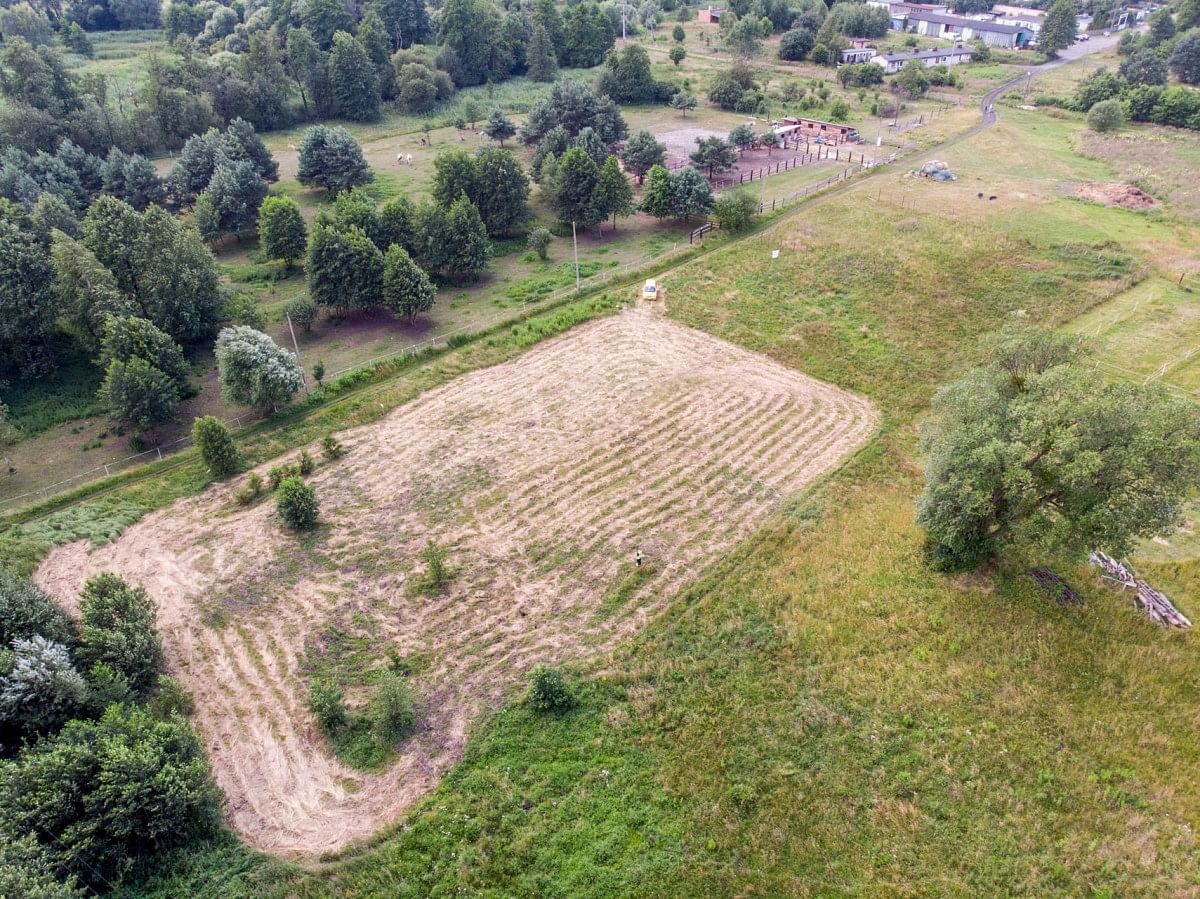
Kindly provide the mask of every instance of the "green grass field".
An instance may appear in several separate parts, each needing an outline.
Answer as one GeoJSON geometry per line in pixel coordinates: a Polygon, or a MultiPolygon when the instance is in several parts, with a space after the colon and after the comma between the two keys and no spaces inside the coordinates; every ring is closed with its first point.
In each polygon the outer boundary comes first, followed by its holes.
{"type": "MultiPolygon", "coordinates": [[[[803,215],[665,274],[673,317],[871,397],[886,413],[882,437],[689,588],[640,637],[591,670],[573,672],[581,703],[568,714],[547,720],[514,703],[476,733],[463,760],[416,814],[365,847],[306,872],[248,854],[230,841],[186,856],[130,896],[430,896],[1007,895],[1138,896],[1192,895],[1200,888],[1200,848],[1192,826],[1200,813],[1193,715],[1200,669],[1192,634],[1159,631],[1084,566],[1061,561],[1055,566],[1086,598],[1082,607],[1059,608],[1023,573],[1032,560],[1015,558],[971,576],[943,577],[924,567],[911,505],[921,481],[913,434],[934,387],[972,362],[978,339],[1013,314],[1094,336],[1102,352],[1129,357],[1138,375],[1189,342],[1194,300],[1161,277],[1156,247],[1172,262],[1194,242],[1194,230],[1155,216],[1088,206],[1066,196],[1063,184],[1117,177],[1108,163],[1077,155],[1078,123],[1005,113],[1002,126],[947,154],[961,180],[945,185],[892,176],[808,208],[803,215]],[[997,193],[997,201],[978,200],[976,185],[997,193]]],[[[1148,552],[1134,561],[1188,612],[1200,590],[1200,553],[1186,542],[1174,553],[1148,552]]]]}

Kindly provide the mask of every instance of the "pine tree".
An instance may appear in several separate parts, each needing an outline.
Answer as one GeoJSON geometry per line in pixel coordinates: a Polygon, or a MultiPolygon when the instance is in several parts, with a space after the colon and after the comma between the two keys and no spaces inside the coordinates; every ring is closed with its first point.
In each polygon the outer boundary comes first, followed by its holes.
{"type": "Polygon", "coordinates": [[[337,192],[371,182],[374,176],[363,155],[361,147],[344,128],[319,125],[306,129],[299,153],[299,162],[297,178],[302,185],[315,185],[337,192]]]}
{"type": "Polygon", "coordinates": [[[435,298],[435,290],[426,273],[419,268],[402,246],[394,243],[388,250],[384,258],[383,288],[381,305],[397,315],[405,315],[411,323],[416,315],[432,308],[435,298]]]}
{"type": "Polygon", "coordinates": [[[269,196],[263,202],[259,210],[258,231],[260,246],[269,259],[283,259],[289,270],[295,261],[304,256],[307,238],[306,227],[298,204],[291,197],[269,196]]]}
{"type": "Polygon", "coordinates": [[[257,221],[259,209],[266,196],[267,188],[252,162],[245,160],[223,161],[218,167],[207,187],[197,200],[197,217],[205,222],[196,222],[202,236],[210,240],[222,234],[229,233],[239,237],[253,230],[257,221]],[[207,210],[201,215],[202,205],[212,207],[212,218],[208,221],[207,210]]]}
{"type": "Polygon", "coordinates": [[[222,143],[228,155],[234,158],[246,160],[252,164],[260,177],[266,182],[274,182],[278,180],[278,166],[271,153],[251,123],[239,117],[230,121],[222,138],[222,143]]]}
{"type": "Polygon", "coordinates": [[[516,132],[516,128],[513,124],[498,108],[491,113],[483,131],[490,139],[498,141],[502,147],[505,140],[512,137],[516,132]]]}
{"type": "Polygon", "coordinates": [[[593,198],[593,212],[599,222],[608,217],[612,216],[615,231],[617,217],[632,214],[635,208],[633,201],[633,188],[626,176],[621,170],[616,157],[610,154],[600,168],[593,198]]]}
{"type": "Polygon", "coordinates": [[[356,121],[370,121],[378,118],[380,105],[379,84],[374,65],[362,44],[347,32],[339,31],[333,36],[333,45],[329,59],[329,74],[337,115],[356,121]]]}
{"type": "Polygon", "coordinates": [[[532,30],[532,34],[527,53],[527,74],[531,80],[541,82],[553,82],[558,73],[558,63],[554,48],[544,26],[540,23],[535,23],[532,30]]]}
{"type": "Polygon", "coordinates": [[[593,128],[585,127],[579,133],[572,145],[583,150],[598,167],[603,164],[608,155],[608,148],[593,128]]]}

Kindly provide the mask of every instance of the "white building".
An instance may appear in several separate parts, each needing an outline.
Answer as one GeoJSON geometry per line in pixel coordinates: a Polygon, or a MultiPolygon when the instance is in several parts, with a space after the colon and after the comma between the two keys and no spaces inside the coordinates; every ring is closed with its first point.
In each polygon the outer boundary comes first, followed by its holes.
{"type": "Polygon", "coordinates": [[[883,54],[873,57],[870,61],[883,67],[886,74],[895,74],[910,60],[919,60],[927,69],[940,65],[952,66],[970,62],[974,52],[972,47],[959,46],[950,48],[940,48],[928,50],[883,54]]]}

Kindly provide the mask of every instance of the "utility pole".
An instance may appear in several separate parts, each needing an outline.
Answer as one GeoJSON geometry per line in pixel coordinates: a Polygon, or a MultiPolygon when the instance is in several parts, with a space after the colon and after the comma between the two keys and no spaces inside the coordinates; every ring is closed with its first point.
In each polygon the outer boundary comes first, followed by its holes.
{"type": "Polygon", "coordinates": [[[307,383],[307,376],[305,372],[303,364],[300,359],[300,353],[294,329],[289,314],[285,312],[285,316],[289,327],[289,331],[292,339],[294,348],[300,368],[302,378],[302,382],[307,397],[310,393],[307,383]]]}
{"type": "Polygon", "coordinates": [[[580,289],[580,273],[578,257],[578,250],[576,228],[576,223],[573,219],[572,224],[572,231],[574,255],[574,259],[576,282],[576,292],[578,293],[580,289]]]}

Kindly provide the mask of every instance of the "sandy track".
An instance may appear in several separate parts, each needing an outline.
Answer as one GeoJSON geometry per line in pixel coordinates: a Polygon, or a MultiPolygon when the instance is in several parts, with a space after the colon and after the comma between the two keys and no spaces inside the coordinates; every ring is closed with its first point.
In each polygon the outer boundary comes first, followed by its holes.
{"type": "Polygon", "coordinates": [[[351,452],[312,476],[328,527],[307,551],[281,529],[269,501],[247,509],[232,504],[229,484],[146,517],[114,543],[92,550],[83,542],[60,547],[40,566],[35,579],[69,604],[88,575],[110,569],[145,585],[156,602],[172,669],[195,696],[196,720],[229,803],[229,822],[251,845],[276,853],[307,854],[336,849],[385,825],[431,790],[460,755],[471,722],[514,695],[528,669],[537,662],[595,658],[639,626],[708,563],[752,532],[789,495],[808,484],[868,438],[877,419],[869,402],[641,309],[578,328],[504,365],[469,374],[396,410],[379,423],[340,435],[351,452]],[[371,634],[371,655],[380,660],[388,647],[428,660],[413,680],[424,704],[419,729],[387,772],[372,776],[347,768],[331,755],[304,705],[312,656],[326,647],[333,628],[371,634]],[[448,547],[457,578],[443,595],[432,599],[412,591],[420,551],[429,537],[448,547]],[[641,545],[653,576],[631,582],[632,553],[641,545]]]}

